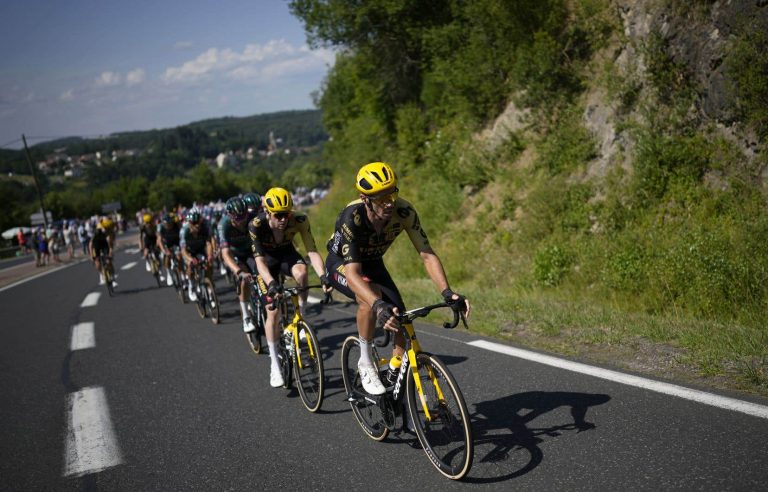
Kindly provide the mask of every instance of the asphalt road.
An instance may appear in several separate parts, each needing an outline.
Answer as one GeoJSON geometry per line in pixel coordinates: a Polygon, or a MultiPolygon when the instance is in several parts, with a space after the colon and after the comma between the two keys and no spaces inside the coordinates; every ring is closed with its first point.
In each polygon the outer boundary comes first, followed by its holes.
{"type": "Polygon", "coordinates": [[[311,306],[309,320],[317,329],[326,359],[326,397],[320,414],[306,412],[296,391],[269,388],[267,355],[252,355],[243,336],[233,290],[217,279],[224,317],[221,326],[199,318],[193,305],[182,305],[170,288],[158,289],[136,254],[117,253],[118,295],[108,298],[90,263],[79,263],[0,292],[3,317],[0,345],[0,487],[4,490],[176,490],[331,489],[446,490],[471,488],[561,490],[759,490],[768,485],[768,420],[484,350],[466,343],[480,338],[471,332],[419,326],[419,336],[425,350],[439,355],[448,365],[461,386],[472,415],[476,449],[473,468],[463,483],[443,479],[408,435],[394,435],[379,444],[364,436],[344,399],[339,364],[341,342],[355,329],[352,307],[337,303],[330,307],[311,306]],[[79,430],[97,428],[96,447],[104,452],[99,470],[79,473],[71,463],[74,430],[68,424],[73,401],[102,401],[111,426],[97,427],[106,418],[92,408],[79,416],[79,430]],[[73,326],[93,322],[94,347],[71,351],[73,326]],[[103,293],[94,306],[80,307],[84,299],[92,292],[103,293]],[[134,261],[140,264],[126,270],[118,269],[134,261]]]}

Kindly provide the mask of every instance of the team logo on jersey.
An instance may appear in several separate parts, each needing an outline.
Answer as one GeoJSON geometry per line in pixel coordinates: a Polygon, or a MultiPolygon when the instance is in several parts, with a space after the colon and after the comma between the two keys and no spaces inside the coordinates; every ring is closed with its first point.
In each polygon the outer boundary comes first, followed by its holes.
{"type": "Polygon", "coordinates": [[[353,221],[356,226],[360,226],[361,224],[361,218],[359,212],[355,211],[353,215],[353,221]]]}
{"type": "Polygon", "coordinates": [[[404,219],[408,217],[410,214],[410,207],[401,207],[397,209],[397,213],[400,217],[404,219]]]}
{"type": "Polygon", "coordinates": [[[349,246],[348,244],[344,244],[342,248],[342,256],[347,256],[349,253],[349,246]]]}

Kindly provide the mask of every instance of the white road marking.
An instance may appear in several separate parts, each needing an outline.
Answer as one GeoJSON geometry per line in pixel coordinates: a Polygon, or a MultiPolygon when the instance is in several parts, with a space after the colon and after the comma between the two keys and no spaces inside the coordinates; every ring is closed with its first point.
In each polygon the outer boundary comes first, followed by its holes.
{"type": "Polygon", "coordinates": [[[71,342],[71,351],[86,349],[95,347],[94,322],[84,322],[73,326],[71,342]]]}
{"type": "Polygon", "coordinates": [[[555,367],[653,391],[682,398],[712,406],[739,412],[758,417],[768,419],[768,406],[761,405],[736,399],[713,394],[676,385],[647,379],[615,371],[600,368],[581,363],[566,360],[484,340],[478,340],[466,343],[472,346],[555,367]]]}
{"type": "Polygon", "coordinates": [[[307,302],[310,304],[316,304],[321,302],[321,299],[318,298],[313,296],[309,295],[307,299],[307,302]]]}
{"type": "Polygon", "coordinates": [[[127,248],[129,249],[125,249],[124,251],[129,254],[136,254],[140,252],[140,249],[138,248],[127,248]]]}
{"type": "Polygon", "coordinates": [[[104,389],[100,387],[89,387],[68,395],[68,408],[64,476],[81,476],[98,472],[122,464],[122,458],[110,417],[109,410],[104,389]]]}
{"type": "Polygon", "coordinates": [[[88,294],[82,302],[80,307],[89,307],[96,306],[101,295],[101,292],[93,292],[88,294]]]}
{"type": "Polygon", "coordinates": [[[119,268],[122,270],[127,270],[133,268],[135,265],[136,267],[137,262],[130,262],[119,268]]]}

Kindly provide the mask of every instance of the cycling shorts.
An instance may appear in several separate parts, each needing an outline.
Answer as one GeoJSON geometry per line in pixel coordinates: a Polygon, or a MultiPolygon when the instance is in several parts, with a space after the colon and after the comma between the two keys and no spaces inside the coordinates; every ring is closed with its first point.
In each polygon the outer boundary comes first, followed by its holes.
{"type": "MultiPolygon", "coordinates": [[[[378,259],[362,262],[362,272],[363,278],[366,282],[377,285],[381,288],[382,299],[394,305],[399,308],[401,312],[405,312],[405,306],[399,291],[386,268],[382,259],[378,259]]],[[[337,290],[351,299],[355,300],[356,296],[349,286],[345,274],[345,267],[343,258],[329,251],[326,261],[326,267],[331,285],[337,290]]]]}

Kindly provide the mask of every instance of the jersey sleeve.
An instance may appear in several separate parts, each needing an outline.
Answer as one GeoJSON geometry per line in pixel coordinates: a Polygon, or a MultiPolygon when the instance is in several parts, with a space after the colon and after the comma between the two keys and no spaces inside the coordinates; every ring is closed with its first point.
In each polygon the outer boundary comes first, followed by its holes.
{"type": "Polygon", "coordinates": [[[185,249],[186,245],[186,241],[189,230],[187,225],[185,223],[180,232],[180,247],[185,249]]]}
{"type": "Polygon", "coordinates": [[[229,248],[229,242],[227,238],[228,227],[227,227],[230,223],[227,219],[222,219],[219,223],[217,229],[218,239],[219,245],[221,249],[229,248]]]}
{"type": "Polygon", "coordinates": [[[298,231],[302,238],[305,247],[307,252],[317,252],[317,248],[311,230],[309,220],[307,216],[303,214],[297,214],[295,217],[296,222],[298,231]]]}
{"type": "Polygon", "coordinates": [[[430,251],[431,247],[426,233],[421,226],[418,214],[414,208],[406,202],[407,206],[398,209],[397,212],[403,219],[403,225],[414,247],[420,252],[430,251]]]}
{"type": "Polygon", "coordinates": [[[256,217],[248,224],[248,230],[251,241],[251,248],[253,256],[256,257],[264,256],[264,249],[260,239],[259,238],[259,229],[262,224],[260,217],[256,217]]]}

